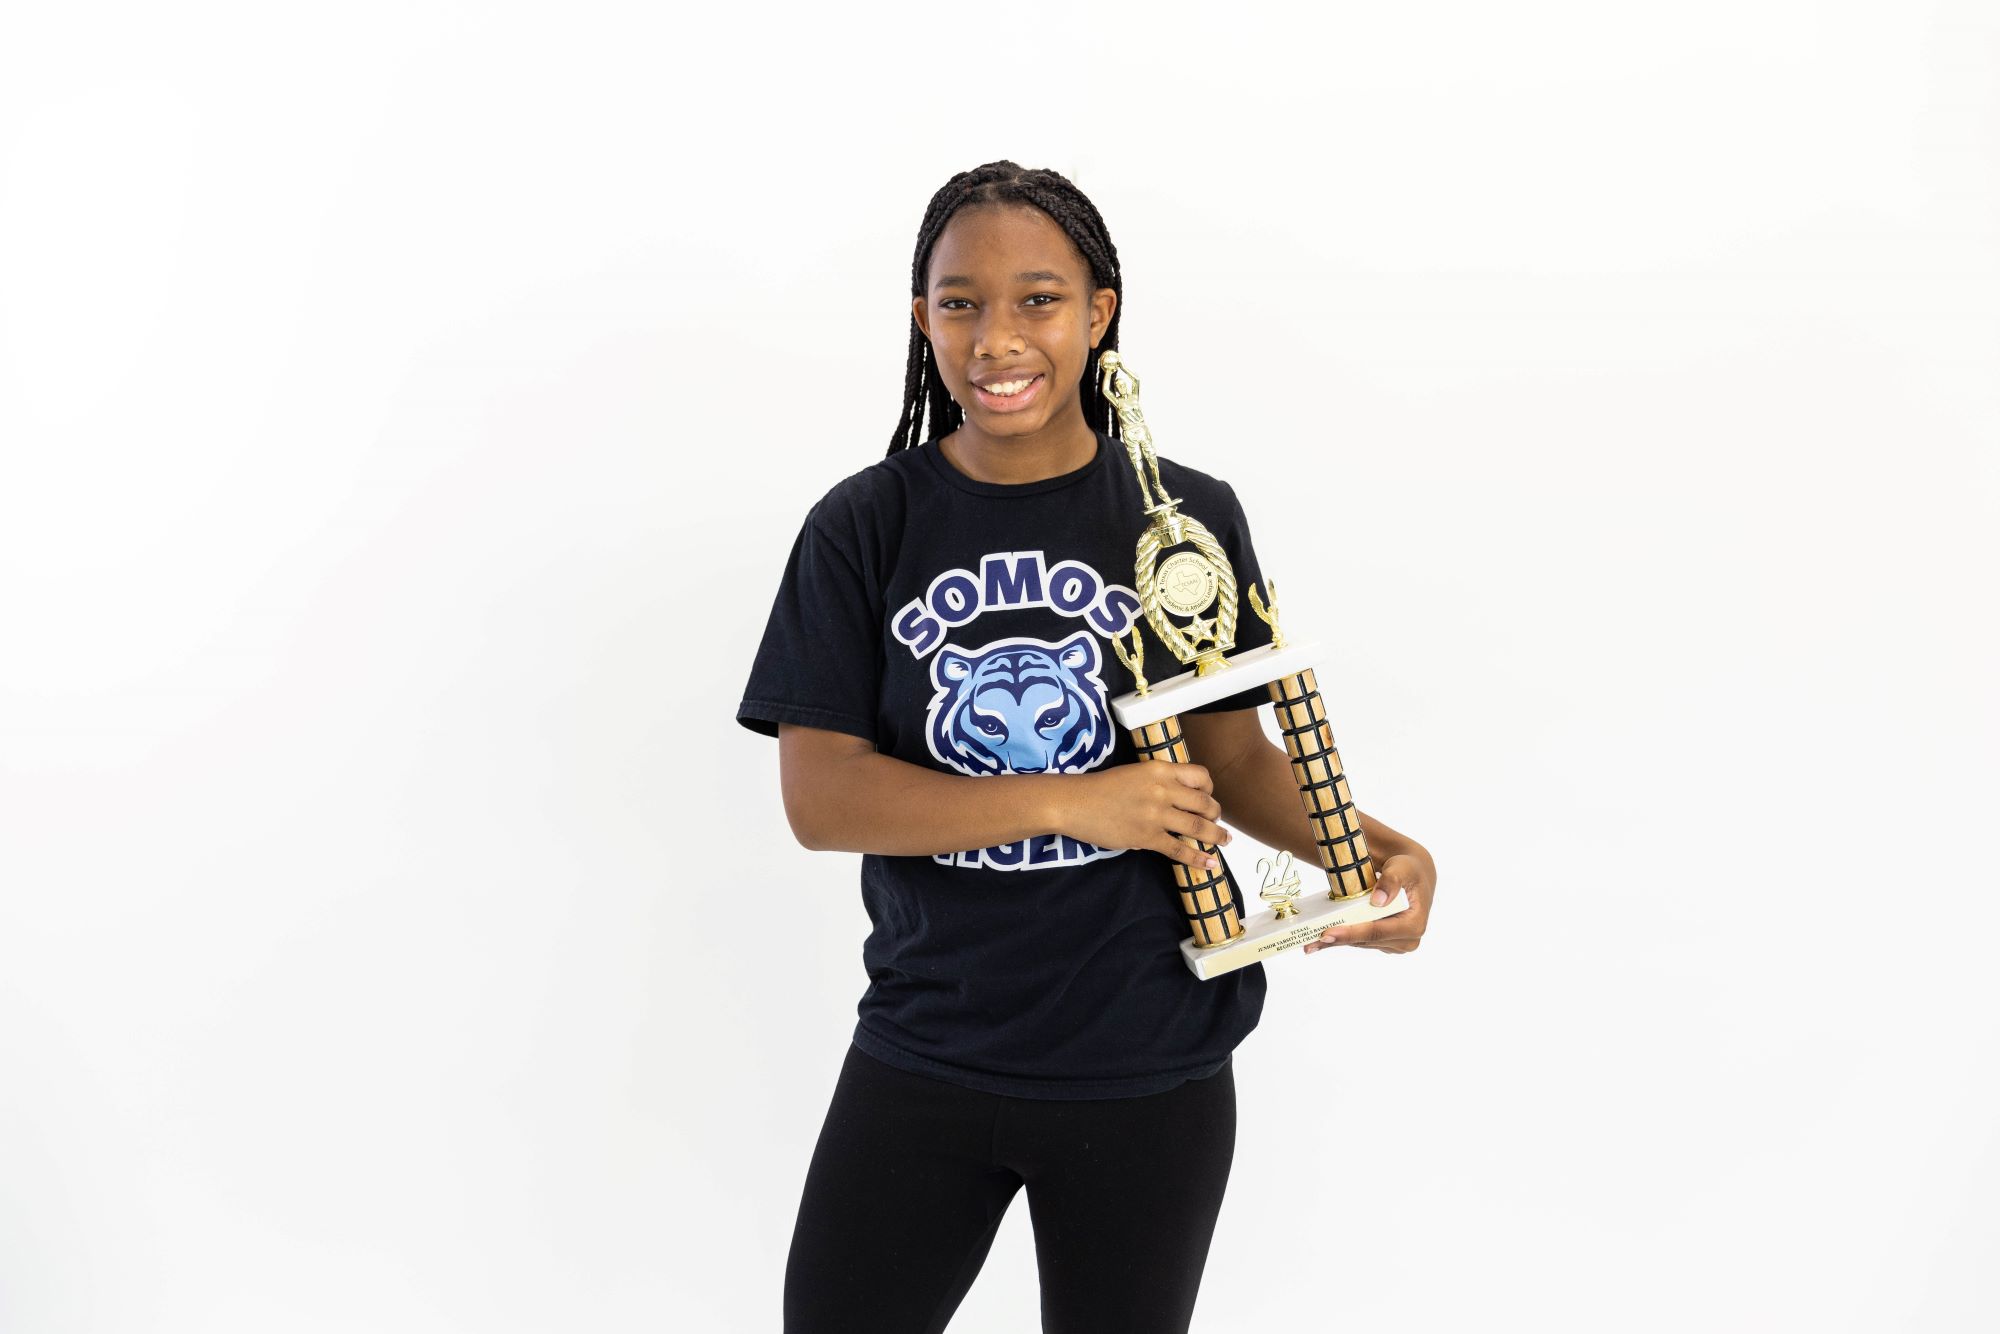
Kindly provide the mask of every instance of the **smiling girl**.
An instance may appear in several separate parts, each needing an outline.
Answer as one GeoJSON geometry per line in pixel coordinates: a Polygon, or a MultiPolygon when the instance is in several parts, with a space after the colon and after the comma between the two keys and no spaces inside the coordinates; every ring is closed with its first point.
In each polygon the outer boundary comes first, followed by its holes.
{"type": "MultiPolygon", "coordinates": [[[[1098,356],[1116,348],[1122,290],[1116,250],[1096,208],[1062,175],[1001,160],[955,176],[932,198],[916,237],[904,406],[886,458],[837,482],[809,511],[794,543],[736,718],[778,741],[784,813],[805,848],[860,852],[869,983],[804,1184],[783,1293],[786,1331],[915,1334],[943,1330],[977,1274],[1013,1195],[1025,1188],[1035,1236],[1045,1331],[1164,1333],[1187,1330],[1232,1161],[1236,1121],[1232,1052],[1258,1022],[1266,988],[1262,964],[1198,981],[1178,949],[1187,931],[1165,860],[1216,865],[1193,841],[1229,845],[1224,820],[1314,866],[1318,855],[1285,751],[1263,735],[1260,686],[1184,713],[1183,733],[1204,764],[1141,763],[1107,705],[1136,682],[1105,644],[1139,617],[1131,546],[1145,505],[1099,384],[1098,356]]],[[[1383,900],[1405,888],[1412,909],[1375,923],[1331,929],[1308,952],[1340,944],[1400,953],[1415,949],[1427,925],[1436,868],[1420,844],[1362,814],[1383,900]]],[[[1160,479],[1221,541],[1242,588],[1262,580],[1242,509],[1227,483],[1161,456],[1160,479]]],[[[1268,626],[1245,617],[1236,648],[1270,642],[1268,626]]]]}

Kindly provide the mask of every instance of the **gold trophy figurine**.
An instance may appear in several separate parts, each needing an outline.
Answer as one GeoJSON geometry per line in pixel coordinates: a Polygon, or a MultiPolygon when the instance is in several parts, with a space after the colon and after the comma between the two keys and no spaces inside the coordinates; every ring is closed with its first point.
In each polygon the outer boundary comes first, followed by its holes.
{"type": "MultiPolygon", "coordinates": [[[[1279,629],[1275,585],[1249,589],[1250,608],[1272,629],[1272,643],[1229,658],[1240,611],[1234,574],[1219,542],[1198,519],[1182,514],[1160,480],[1152,439],[1138,404],[1138,381],[1115,350],[1100,355],[1102,390],[1115,409],[1149,519],[1137,542],[1136,586],[1144,622],[1189,670],[1150,684],[1142,674],[1144,651],[1141,623],[1132,625],[1130,646],[1116,636],[1112,646],[1136,679],[1136,689],[1111,701],[1113,715],[1129,732],[1144,761],[1190,762],[1178,714],[1262,683],[1268,688],[1329,887],[1326,896],[1302,896],[1287,852],[1266,863],[1261,895],[1275,907],[1243,918],[1241,901],[1224,870],[1172,865],[1191,935],[1181,945],[1188,966],[1199,978],[1209,979],[1307,943],[1329,927],[1378,920],[1409,908],[1402,890],[1387,905],[1372,906],[1373,866],[1311,664],[1319,655],[1318,645],[1289,643],[1279,629]]],[[[1195,840],[1204,852],[1215,857],[1215,847],[1195,840]]]]}

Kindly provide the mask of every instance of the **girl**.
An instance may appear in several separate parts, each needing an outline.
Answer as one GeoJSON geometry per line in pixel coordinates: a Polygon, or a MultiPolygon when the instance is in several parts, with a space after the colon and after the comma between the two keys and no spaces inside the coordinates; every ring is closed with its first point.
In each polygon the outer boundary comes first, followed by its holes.
{"type": "MultiPolygon", "coordinates": [[[[805,1181],[785,1277],[786,1331],[919,1334],[943,1330],[976,1275],[1013,1195],[1025,1186],[1035,1236],[1045,1331],[1157,1334],[1187,1329],[1232,1159],[1236,1118],[1231,1053],[1258,1021],[1266,985],[1261,964],[1201,982],[1185,968],[1178,946],[1187,932],[1166,860],[1215,865],[1193,842],[1230,843],[1223,819],[1314,867],[1318,858],[1286,755],[1260,728],[1261,685],[1182,715],[1195,764],[1140,763],[1106,702],[1136,685],[1105,641],[1134,624],[1133,548],[1144,505],[1097,374],[1100,351],[1116,348],[1122,289],[1116,253],[1097,209],[1062,175],[1001,160],[955,176],[932,198],[916,239],[906,400],[886,458],[839,481],[810,510],[796,539],[736,717],[778,741],[785,815],[804,847],[863,852],[860,881],[872,928],[862,950],[870,981],[805,1181]]],[[[1362,815],[1382,890],[1407,889],[1411,910],[1375,923],[1328,930],[1307,952],[1338,944],[1407,953],[1426,928],[1436,868],[1418,843],[1362,815]]],[[[1261,578],[1243,512],[1226,482],[1160,457],[1160,480],[1224,545],[1241,589],[1261,578]]],[[[1270,641],[1261,619],[1239,618],[1237,650],[1270,641]]]]}

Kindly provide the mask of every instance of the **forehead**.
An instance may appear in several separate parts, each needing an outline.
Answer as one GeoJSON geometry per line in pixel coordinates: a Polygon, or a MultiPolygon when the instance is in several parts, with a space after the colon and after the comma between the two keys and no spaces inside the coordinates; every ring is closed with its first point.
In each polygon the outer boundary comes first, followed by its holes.
{"type": "Polygon", "coordinates": [[[1077,287],[1089,286],[1089,268],[1066,233],[1048,215],[1034,207],[986,205],[962,210],[952,217],[934,245],[926,278],[928,284],[947,274],[967,276],[982,284],[1000,285],[1014,281],[1017,274],[1028,271],[1047,271],[1065,276],[1077,287]]]}

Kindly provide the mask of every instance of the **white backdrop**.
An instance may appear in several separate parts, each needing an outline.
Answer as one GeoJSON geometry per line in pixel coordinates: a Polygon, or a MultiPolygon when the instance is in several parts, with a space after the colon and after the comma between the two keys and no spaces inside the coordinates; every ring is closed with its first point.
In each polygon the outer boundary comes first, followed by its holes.
{"type": "MultiPolygon", "coordinates": [[[[1124,338],[1162,451],[1235,484],[1293,626],[1344,629],[1322,674],[1359,802],[1433,849],[1442,885],[1426,948],[1404,959],[1341,951],[1273,963],[1266,1020],[1237,1053],[1243,1133],[1195,1328],[1955,1330],[1994,1328],[1999,1050],[1992,822],[1996,440],[2000,400],[2000,19],[1976,1],[1071,6],[1059,12],[400,3],[338,7],[73,5],[10,14],[0,54],[0,1326],[11,1332],[772,1330],[798,1191],[864,983],[856,857],[800,850],[780,810],[776,748],[732,717],[790,540],[811,501],[884,450],[901,396],[912,244],[926,199],[952,173],[999,156],[1065,171],[1103,210],[1125,265],[1124,338]],[[1303,521],[1302,466],[1338,517],[1303,521]]],[[[953,1331],[1035,1328],[1033,1240],[1019,1199],[953,1331]]]]}

